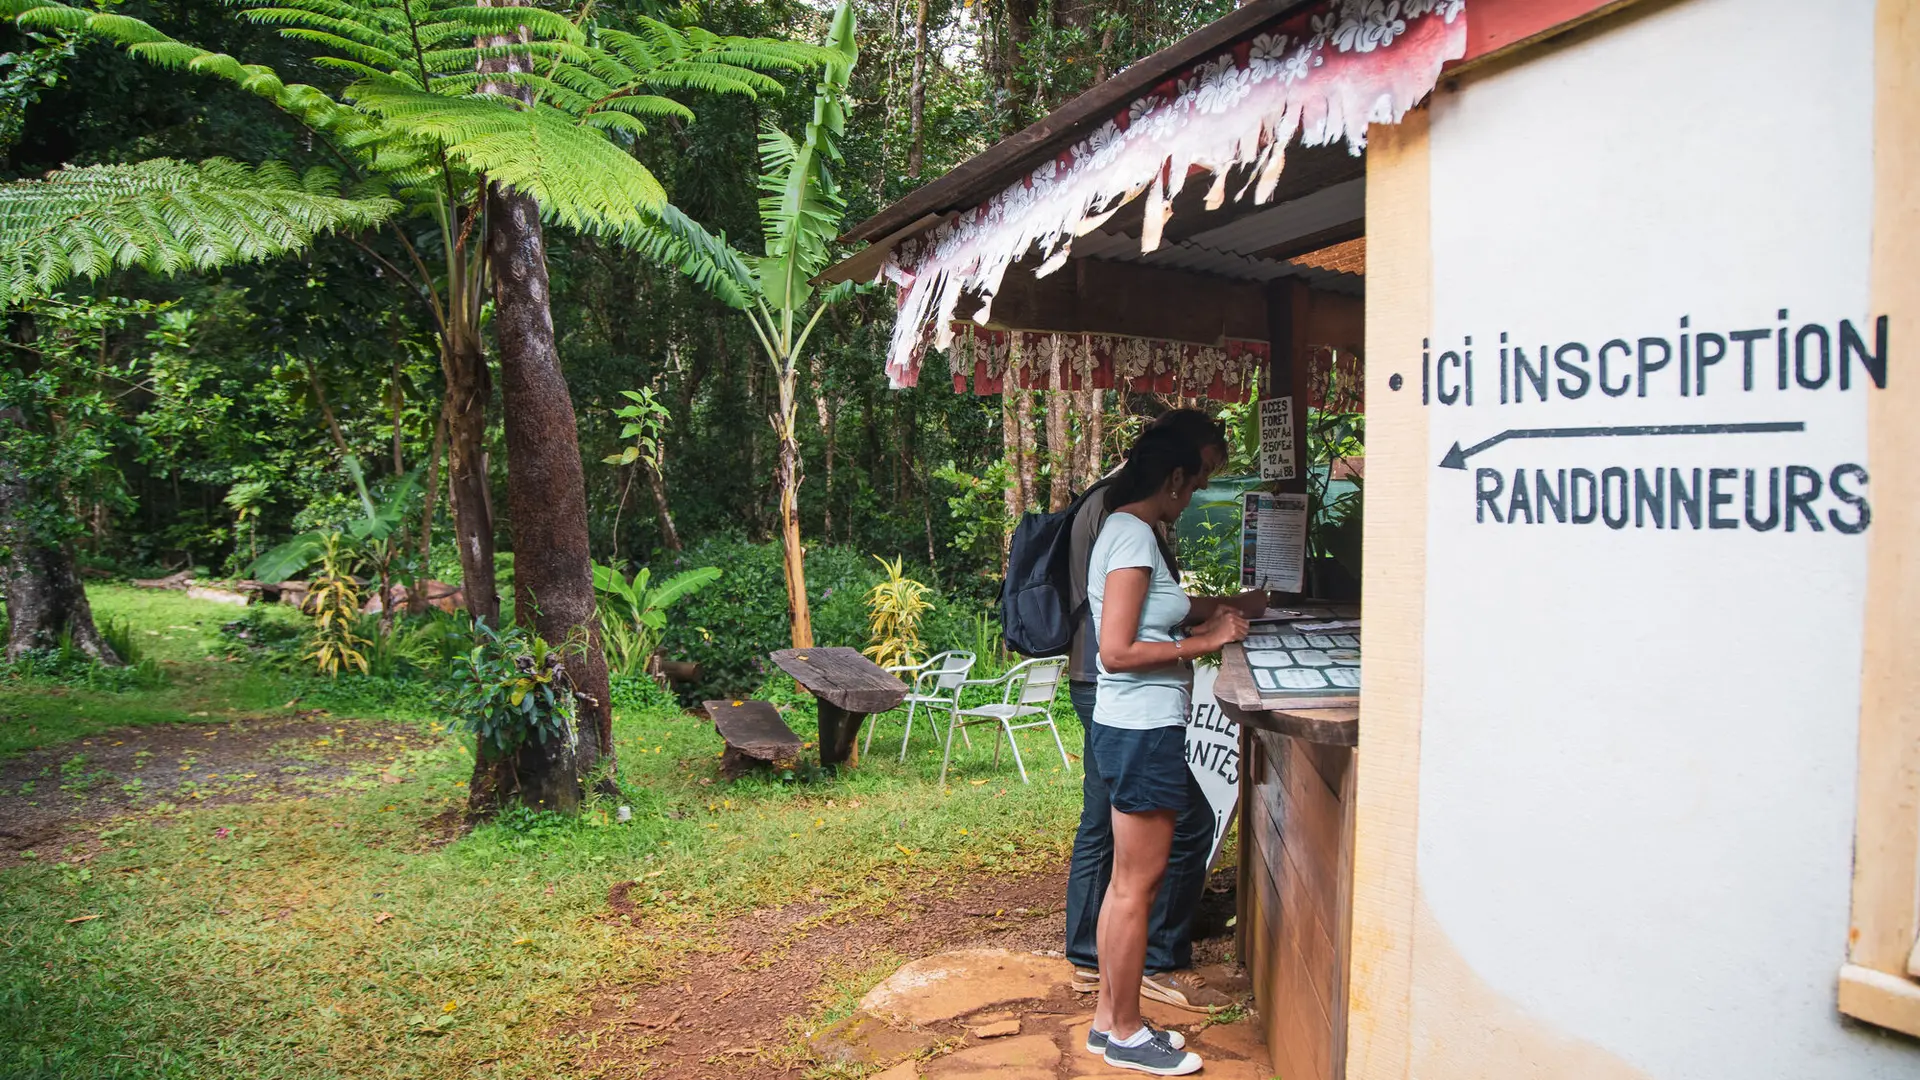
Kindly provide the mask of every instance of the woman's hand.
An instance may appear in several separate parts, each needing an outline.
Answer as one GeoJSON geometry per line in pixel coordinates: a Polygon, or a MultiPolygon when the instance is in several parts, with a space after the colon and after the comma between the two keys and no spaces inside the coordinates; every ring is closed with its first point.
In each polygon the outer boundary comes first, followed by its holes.
{"type": "Polygon", "coordinates": [[[1242,640],[1247,636],[1249,629],[1248,619],[1234,606],[1222,605],[1196,629],[1190,640],[1199,652],[1216,652],[1227,643],[1242,640]]]}

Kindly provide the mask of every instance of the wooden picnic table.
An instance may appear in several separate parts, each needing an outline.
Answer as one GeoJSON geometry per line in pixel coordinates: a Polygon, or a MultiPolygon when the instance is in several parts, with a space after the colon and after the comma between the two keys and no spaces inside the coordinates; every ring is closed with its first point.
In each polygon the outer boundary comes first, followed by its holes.
{"type": "Polygon", "coordinates": [[[817,699],[821,763],[825,765],[839,765],[849,759],[862,721],[869,715],[898,707],[909,691],[905,684],[852,647],[823,647],[819,648],[776,650],[771,655],[772,661],[817,699]]]}

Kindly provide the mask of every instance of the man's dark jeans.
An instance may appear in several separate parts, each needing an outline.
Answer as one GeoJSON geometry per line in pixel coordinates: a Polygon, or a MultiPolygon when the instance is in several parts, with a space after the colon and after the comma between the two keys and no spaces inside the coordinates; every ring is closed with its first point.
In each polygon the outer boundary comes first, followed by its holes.
{"type": "MultiPolygon", "coordinates": [[[[1177,820],[1167,870],[1150,916],[1144,971],[1156,973],[1187,968],[1192,964],[1192,924],[1206,881],[1213,831],[1213,811],[1200,786],[1188,773],[1189,807],[1177,820]]],[[[1083,747],[1083,809],[1070,864],[1066,906],[1066,956],[1076,967],[1097,968],[1097,919],[1111,877],[1113,842],[1108,785],[1083,747]]],[[[1070,699],[1084,727],[1092,725],[1095,685],[1076,682],[1070,684],[1070,699]]]]}

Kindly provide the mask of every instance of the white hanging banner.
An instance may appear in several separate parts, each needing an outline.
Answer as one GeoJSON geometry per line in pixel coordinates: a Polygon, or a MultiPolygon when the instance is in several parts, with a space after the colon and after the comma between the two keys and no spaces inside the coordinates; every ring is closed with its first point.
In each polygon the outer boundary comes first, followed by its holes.
{"type": "Polygon", "coordinates": [[[1186,730],[1186,754],[1189,768],[1203,791],[1214,813],[1214,832],[1208,863],[1210,867],[1216,859],[1237,804],[1240,770],[1239,725],[1225,715],[1217,703],[1212,690],[1219,668],[1212,666],[1196,666],[1186,730]]]}

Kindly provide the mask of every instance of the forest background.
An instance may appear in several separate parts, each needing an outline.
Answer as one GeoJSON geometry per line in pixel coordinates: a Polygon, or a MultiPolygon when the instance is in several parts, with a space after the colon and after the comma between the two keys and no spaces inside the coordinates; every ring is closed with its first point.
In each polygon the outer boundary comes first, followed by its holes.
{"type": "MultiPolygon", "coordinates": [[[[409,255],[391,227],[321,237],[302,255],[167,279],[132,270],[64,289],[71,347],[91,355],[57,422],[69,453],[63,489],[83,573],[151,577],[188,567],[238,577],[258,554],[292,535],[360,514],[345,462],[363,462],[376,497],[403,496],[417,518],[426,484],[446,485],[439,354],[420,290],[400,275],[409,255]]],[[[594,559],[629,569],[725,565],[732,574],[703,603],[755,625],[711,626],[696,612],[668,627],[667,653],[705,662],[708,683],[741,678],[742,649],[714,647],[717,629],[754,648],[779,644],[786,627],[777,574],[776,381],[744,319],[680,273],[610,241],[558,228],[547,233],[553,319],[578,422],[594,559]],[[634,399],[645,396],[650,453],[628,454],[634,399]]],[[[881,370],[892,299],[877,289],[829,309],[804,358],[800,381],[801,524],[824,643],[863,644],[864,592],[880,571],[866,555],[902,557],[938,591],[931,623],[950,639],[991,612],[1007,525],[1029,506],[1058,505],[1107,469],[1140,420],[1181,401],[1103,391],[956,395],[936,354],[917,389],[890,391],[881,370]]],[[[1155,49],[1230,10],[1230,3],[863,0],[856,5],[860,52],[836,177],[854,223],[1155,49]]],[[[334,165],[289,116],[217,79],[147,64],[100,40],[0,25],[0,180],[34,177],[59,167],[163,157],[334,165]]],[[[809,71],[782,77],[790,92],[753,98],[682,92],[697,121],[656,123],[633,147],[684,214],[750,250],[759,242],[756,142],[765,121],[796,131],[810,113],[809,71]]],[[[251,59],[322,87],[343,81],[275,30],[213,0],[112,5],[182,40],[251,59]]],[[[643,15],[723,33],[819,41],[829,10],[794,0],[665,4],[612,0],[596,6],[601,18],[643,15]]],[[[487,415],[487,478],[503,574],[511,575],[511,524],[497,378],[487,415]]],[[[418,576],[458,582],[449,499],[431,501],[432,544],[418,576]]]]}

